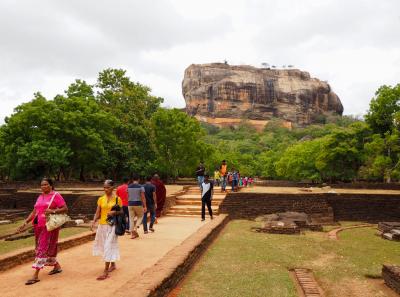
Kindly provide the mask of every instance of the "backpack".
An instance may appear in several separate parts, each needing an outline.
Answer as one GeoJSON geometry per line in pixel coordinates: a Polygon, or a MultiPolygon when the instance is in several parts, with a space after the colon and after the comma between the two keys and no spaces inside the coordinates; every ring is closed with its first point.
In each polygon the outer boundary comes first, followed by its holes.
{"type": "MultiPolygon", "coordinates": [[[[125,234],[125,232],[127,225],[124,213],[122,213],[114,216],[115,233],[117,236],[121,236],[125,234]]],[[[111,210],[116,211],[120,211],[121,209],[121,208],[118,204],[118,197],[116,197],[116,203],[112,208],[111,210]]]]}

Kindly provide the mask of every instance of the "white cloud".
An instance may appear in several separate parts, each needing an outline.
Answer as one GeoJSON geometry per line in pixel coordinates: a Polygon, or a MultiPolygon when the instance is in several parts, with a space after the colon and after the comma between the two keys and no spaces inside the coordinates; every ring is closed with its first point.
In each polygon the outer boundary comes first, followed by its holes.
{"type": "Polygon", "coordinates": [[[91,0],[36,0],[2,0],[0,4],[0,70],[0,101],[2,105],[0,120],[11,113],[14,107],[31,99],[34,91],[40,91],[49,98],[61,92],[77,77],[94,83],[98,72],[107,67],[125,68],[133,79],[151,87],[154,95],[165,97],[166,106],[184,107],[184,101],[180,90],[184,69],[192,63],[207,63],[227,59],[230,64],[251,64],[257,66],[262,62],[268,62],[275,65],[292,64],[318,78],[329,81],[334,91],[340,96],[347,114],[365,113],[371,98],[379,85],[399,83],[400,71],[400,40],[397,36],[400,29],[400,2],[396,0],[377,1],[369,0],[328,0],[322,1],[270,0],[204,1],[176,0],[165,1],[91,0]]]}

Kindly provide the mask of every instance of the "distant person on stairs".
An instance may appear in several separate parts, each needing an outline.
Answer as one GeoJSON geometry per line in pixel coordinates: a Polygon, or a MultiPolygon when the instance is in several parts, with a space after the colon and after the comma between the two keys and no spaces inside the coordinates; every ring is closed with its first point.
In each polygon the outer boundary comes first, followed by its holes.
{"type": "Polygon", "coordinates": [[[199,187],[201,188],[202,182],[203,184],[204,178],[205,168],[203,163],[202,160],[196,170],[196,174],[199,187]]]}
{"type": "Polygon", "coordinates": [[[214,184],[209,181],[209,175],[205,173],[203,182],[201,185],[201,200],[202,204],[201,213],[201,220],[204,221],[205,219],[205,207],[207,204],[208,211],[211,219],[213,219],[213,215],[211,205],[213,193],[213,185],[214,184]]]}
{"type": "Polygon", "coordinates": [[[226,191],[227,177],[227,167],[226,160],[223,160],[220,166],[220,170],[221,182],[221,190],[222,192],[226,191]]]}

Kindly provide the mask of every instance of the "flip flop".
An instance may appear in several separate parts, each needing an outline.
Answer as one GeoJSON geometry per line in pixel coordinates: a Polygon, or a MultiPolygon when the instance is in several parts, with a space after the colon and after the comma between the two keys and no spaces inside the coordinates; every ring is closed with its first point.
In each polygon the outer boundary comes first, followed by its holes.
{"type": "Polygon", "coordinates": [[[104,275],[104,274],[100,276],[96,278],[96,279],[100,281],[100,280],[104,280],[108,278],[109,276],[108,275],[104,275]]]}
{"type": "Polygon", "coordinates": [[[36,283],[40,281],[39,279],[31,279],[27,281],[26,281],[25,285],[31,285],[36,283]]]}
{"type": "Polygon", "coordinates": [[[108,271],[109,273],[117,269],[115,268],[117,267],[113,266],[109,268],[108,271]]]}
{"type": "Polygon", "coordinates": [[[48,274],[49,275],[53,275],[59,273],[63,272],[62,271],[62,269],[55,269],[51,270],[48,274]]]}

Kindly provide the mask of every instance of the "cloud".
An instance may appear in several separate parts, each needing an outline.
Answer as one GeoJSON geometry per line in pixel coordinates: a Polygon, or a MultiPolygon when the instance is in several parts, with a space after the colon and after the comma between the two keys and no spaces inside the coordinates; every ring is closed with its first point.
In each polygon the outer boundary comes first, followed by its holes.
{"type": "Polygon", "coordinates": [[[273,0],[201,1],[182,0],[148,1],[108,0],[36,0],[2,0],[0,4],[0,35],[2,39],[0,47],[0,101],[3,107],[0,113],[0,120],[11,113],[14,107],[31,99],[34,91],[40,91],[49,98],[61,92],[77,77],[94,83],[98,72],[108,67],[124,68],[133,79],[151,87],[154,95],[165,97],[165,105],[183,107],[184,103],[181,90],[184,69],[192,63],[204,63],[227,60],[232,64],[250,64],[258,66],[264,61],[275,65],[292,64],[323,80],[328,80],[343,102],[345,113],[364,114],[376,89],[382,84],[396,84],[400,75],[400,40],[397,36],[400,29],[400,3],[396,0],[377,1],[369,0],[335,0],[317,1],[273,0]]]}

